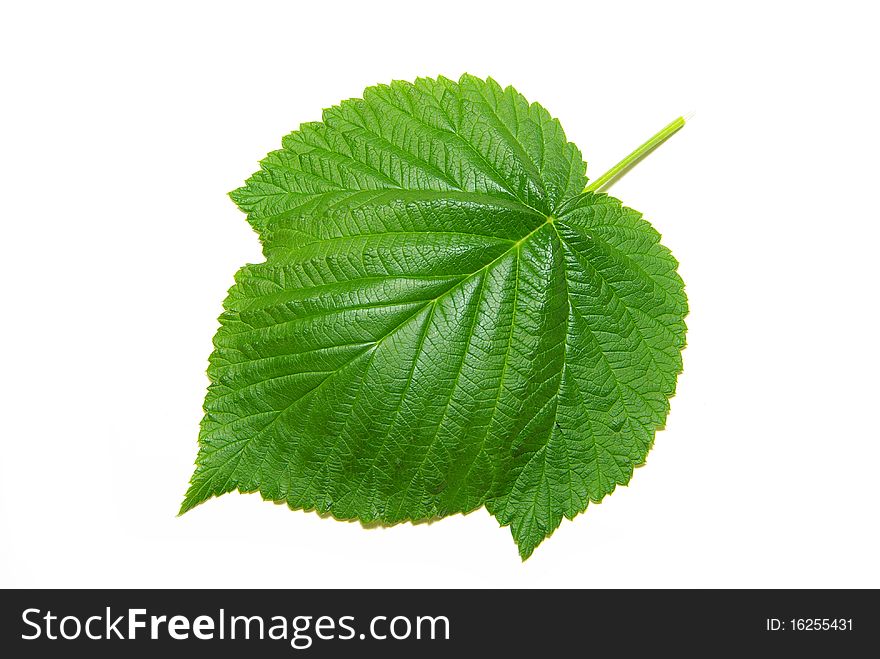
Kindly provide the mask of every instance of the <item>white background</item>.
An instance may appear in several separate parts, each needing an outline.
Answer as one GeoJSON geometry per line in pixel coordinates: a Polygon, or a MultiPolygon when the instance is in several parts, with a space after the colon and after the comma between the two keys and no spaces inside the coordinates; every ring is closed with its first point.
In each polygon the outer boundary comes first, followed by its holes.
{"type": "Polygon", "coordinates": [[[707,2],[444,2],[294,2],[6,3],[0,18],[0,181],[2,185],[0,368],[0,586],[464,587],[880,587],[880,496],[878,492],[878,159],[880,116],[876,3],[737,2],[724,9],[707,2]],[[513,85],[557,115],[596,176],[677,115],[696,109],[696,119],[613,188],[614,195],[647,214],[680,261],[691,305],[685,369],[666,429],[632,483],[562,527],[523,565],[509,535],[484,510],[426,525],[371,530],[262,502],[258,495],[226,494],[179,518],[175,516],[192,470],[209,354],[222,299],[239,265],[261,260],[257,237],[226,195],[255,170],[258,160],[301,122],[319,119],[321,109],[379,82],[466,71],[513,85]]]}

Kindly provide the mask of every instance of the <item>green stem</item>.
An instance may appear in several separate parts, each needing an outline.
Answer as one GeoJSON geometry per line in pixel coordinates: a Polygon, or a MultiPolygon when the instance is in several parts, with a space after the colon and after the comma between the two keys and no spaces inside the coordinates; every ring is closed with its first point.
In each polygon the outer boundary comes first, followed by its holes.
{"type": "Polygon", "coordinates": [[[605,173],[586,187],[583,192],[598,191],[610,185],[626,173],[646,156],[668,139],[685,125],[685,117],[678,117],[643,144],[605,173]]]}

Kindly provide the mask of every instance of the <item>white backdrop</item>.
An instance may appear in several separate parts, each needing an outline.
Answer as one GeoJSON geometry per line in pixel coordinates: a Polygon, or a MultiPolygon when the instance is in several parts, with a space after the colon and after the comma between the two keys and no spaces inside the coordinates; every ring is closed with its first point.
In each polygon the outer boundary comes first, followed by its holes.
{"type": "Polygon", "coordinates": [[[878,450],[878,164],[877,4],[868,2],[736,2],[726,10],[706,2],[445,2],[291,2],[6,3],[0,17],[0,53],[3,71],[0,131],[2,318],[0,325],[0,586],[509,587],[880,586],[878,450]],[[552,111],[584,153],[594,178],[677,115],[696,109],[695,120],[611,190],[653,222],[681,263],[691,307],[685,365],[667,427],[632,483],[562,527],[523,565],[509,536],[484,510],[431,524],[371,530],[262,502],[258,495],[228,494],[175,518],[192,469],[209,353],[223,296],[240,264],[261,260],[257,238],[226,194],[254,171],[260,159],[301,122],[320,119],[320,110],[377,82],[467,71],[511,84],[552,111]]]}

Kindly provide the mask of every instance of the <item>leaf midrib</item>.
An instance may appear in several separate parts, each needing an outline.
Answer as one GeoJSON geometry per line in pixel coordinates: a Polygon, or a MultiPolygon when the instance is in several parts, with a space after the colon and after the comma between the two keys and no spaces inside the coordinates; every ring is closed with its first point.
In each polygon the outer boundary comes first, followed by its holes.
{"type": "MultiPolygon", "coordinates": [[[[366,342],[362,345],[368,348],[342,363],[337,369],[328,372],[325,378],[277,412],[276,416],[254,436],[245,440],[239,450],[223,464],[227,464],[241,455],[256,438],[263,436],[266,431],[277,423],[279,419],[297,404],[316,393],[337,374],[347,368],[355,361],[368,354],[373,354],[385,341],[408,323],[419,316],[424,310],[444,299],[459,287],[476,277],[486,272],[509,255],[518,251],[526,243],[542,230],[549,225],[563,245],[568,244],[555,226],[556,218],[548,215],[546,219],[516,241],[506,250],[481,267],[465,275],[446,290],[435,297],[427,300],[397,325],[379,338],[372,342],[366,342]]],[[[418,350],[413,359],[418,358],[418,350]]],[[[518,286],[518,274],[516,284],[518,286]]]]}

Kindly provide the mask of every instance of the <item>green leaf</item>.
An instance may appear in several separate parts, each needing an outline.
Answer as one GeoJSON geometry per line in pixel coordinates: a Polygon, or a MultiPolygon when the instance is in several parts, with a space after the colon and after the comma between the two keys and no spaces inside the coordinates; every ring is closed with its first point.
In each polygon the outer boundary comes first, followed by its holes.
{"type": "Polygon", "coordinates": [[[465,513],[484,506],[511,531],[524,559],[559,525],[629,480],[664,423],[681,364],[687,305],[674,259],[642,216],[608,195],[584,191],[587,180],[581,154],[546,110],[493,81],[464,76],[458,83],[444,78],[368,88],[363,99],[345,101],[283,139],[283,148],[268,155],[255,175],[231,195],[261,238],[267,261],[241,268],[226,300],[208,372],[210,379],[195,471],[181,513],[209,498],[235,489],[339,518],[391,524],[465,513]]]}

